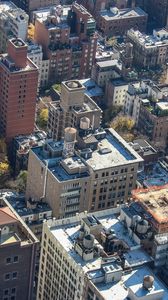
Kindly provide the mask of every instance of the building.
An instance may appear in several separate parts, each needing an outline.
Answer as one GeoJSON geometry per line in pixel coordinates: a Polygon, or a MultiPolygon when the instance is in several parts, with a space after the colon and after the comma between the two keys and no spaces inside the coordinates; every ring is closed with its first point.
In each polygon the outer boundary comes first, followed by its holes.
{"type": "Polygon", "coordinates": [[[160,272],[160,267],[163,266],[167,269],[167,264],[168,264],[166,252],[167,250],[167,218],[166,202],[167,192],[166,187],[157,187],[157,188],[153,186],[148,189],[140,189],[134,192],[133,195],[134,202],[133,202],[127,207],[121,208],[120,221],[124,223],[126,227],[133,239],[135,241],[139,244],[143,245],[143,247],[152,258],[153,260],[156,272],[160,272]]]}
{"type": "Polygon", "coordinates": [[[126,93],[124,109],[125,114],[126,114],[133,118],[137,127],[139,131],[149,139],[157,148],[162,149],[166,149],[167,145],[167,132],[168,128],[167,117],[168,113],[167,106],[168,105],[167,98],[167,91],[166,94],[164,90],[149,80],[147,80],[142,82],[138,87],[129,84],[128,90],[126,93]]]}
{"type": "Polygon", "coordinates": [[[125,299],[136,300],[140,299],[145,300],[155,300],[159,299],[166,300],[168,296],[168,291],[166,286],[161,282],[157,276],[148,265],[152,260],[148,255],[141,247],[131,236],[123,221],[119,219],[120,212],[119,208],[97,212],[93,214],[82,213],[74,217],[58,220],[50,220],[43,225],[43,231],[40,269],[37,295],[38,299],[64,299],[83,300],[88,299],[107,300],[112,299],[121,300],[125,299]]]}
{"type": "Polygon", "coordinates": [[[100,0],[90,1],[90,2],[86,0],[77,0],[78,3],[81,4],[97,19],[99,18],[101,11],[105,10],[115,6],[120,9],[126,8],[128,4],[129,0],[116,0],[118,1],[112,0],[100,0]]]}
{"type": "Polygon", "coordinates": [[[17,136],[13,139],[12,150],[12,155],[11,162],[13,170],[14,173],[17,174],[21,171],[19,170],[27,170],[28,164],[28,160],[29,152],[32,147],[35,147],[43,145],[44,142],[45,144],[46,134],[46,133],[42,131],[38,131],[36,130],[35,132],[29,135],[21,135],[17,136]]]}
{"type": "Polygon", "coordinates": [[[154,30],[153,35],[148,35],[144,34],[139,31],[131,29],[127,32],[127,36],[128,40],[132,43],[133,47],[133,64],[138,67],[143,68],[149,68],[158,66],[162,66],[167,62],[168,56],[168,30],[163,28],[164,29],[158,30],[159,31],[154,30]]]}
{"type": "Polygon", "coordinates": [[[33,40],[29,40],[27,41],[28,49],[28,56],[31,60],[38,68],[39,75],[38,78],[38,90],[41,88],[47,87],[49,80],[49,61],[48,59],[44,60],[43,57],[42,45],[36,44],[33,40]]]}
{"type": "Polygon", "coordinates": [[[1,203],[3,198],[3,203],[8,206],[11,206],[13,210],[14,210],[30,229],[34,235],[35,235],[39,242],[36,248],[36,253],[35,274],[35,284],[34,282],[35,289],[37,289],[38,273],[39,269],[40,253],[40,246],[42,235],[42,229],[44,220],[47,220],[52,218],[52,211],[48,204],[47,203],[37,202],[33,202],[30,200],[26,201],[24,194],[20,194],[16,192],[14,192],[10,190],[4,192],[3,190],[0,194],[1,199],[1,203]]]}
{"type": "Polygon", "coordinates": [[[156,147],[166,148],[167,142],[167,112],[166,108],[167,104],[167,88],[162,87],[149,80],[143,80],[138,86],[130,84],[128,87],[128,91],[126,92],[124,108],[124,113],[130,116],[134,120],[137,127],[141,133],[145,135],[154,143],[156,147]]]}
{"type": "Polygon", "coordinates": [[[44,59],[49,60],[49,81],[52,82],[62,82],[61,81],[75,78],[85,78],[90,77],[92,65],[95,59],[97,40],[97,34],[95,33],[96,25],[95,21],[83,6],[79,5],[75,2],[72,6],[63,6],[51,7],[47,9],[38,11],[34,14],[35,30],[35,41],[42,46],[43,49],[44,59]]]}
{"type": "Polygon", "coordinates": [[[168,102],[166,101],[162,101],[155,103],[147,99],[145,100],[147,101],[141,101],[139,114],[138,127],[141,133],[148,136],[148,137],[156,147],[162,149],[166,149],[168,145],[168,124],[167,120],[168,114],[168,102]]]}
{"type": "Polygon", "coordinates": [[[102,88],[98,86],[94,80],[90,78],[86,79],[84,79],[79,81],[84,87],[85,85],[86,91],[85,89],[85,94],[89,97],[96,103],[97,103],[101,108],[104,103],[104,92],[102,88]]]}
{"type": "MultiPolygon", "coordinates": [[[[24,194],[19,194],[10,190],[4,192],[2,191],[0,195],[1,198],[7,206],[11,206],[14,210],[20,217],[31,230],[37,238],[40,242],[41,240],[42,234],[42,230],[43,220],[47,220],[52,218],[52,211],[51,209],[47,203],[38,202],[34,203],[30,200],[26,201],[24,194]]],[[[38,244],[37,250],[39,249],[39,245],[38,244]]]]}
{"type": "Polygon", "coordinates": [[[15,6],[13,2],[2,1],[1,3],[0,1],[0,53],[6,53],[7,49],[8,40],[15,37],[16,38],[20,38],[24,41],[26,40],[27,36],[28,22],[29,18],[27,14],[21,9],[16,6],[15,6]]]}
{"type": "Polygon", "coordinates": [[[95,60],[96,62],[112,60],[119,59],[119,55],[118,51],[114,48],[105,44],[103,41],[98,41],[97,46],[97,48],[95,60]]]}
{"type": "Polygon", "coordinates": [[[144,99],[144,102],[148,96],[148,90],[147,85],[149,81],[145,82],[145,81],[143,82],[139,82],[135,85],[131,83],[129,83],[128,88],[125,94],[124,111],[125,114],[129,116],[135,121],[135,125],[137,126],[138,125],[140,109],[141,100],[144,99]]]}
{"type": "Polygon", "coordinates": [[[136,139],[132,142],[130,142],[130,147],[131,145],[136,152],[144,159],[144,165],[147,166],[151,165],[152,164],[157,162],[158,160],[159,154],[157,150],[145,140],[143,139],[136,139]]]}
{"type": "Polygon", "coordinates": [[[36,248],[38,244],[38,240],[10,205],[8,207],[2,198],[0,198],[0,202],[1,206],[0,211],[0,233],[1,231],[0,240],[0,299],[32,300],[33,296],[34,286],[34,279],[36,256],[36,248]]]}
{"type": "Polygon", "coordinates": [[[57,141],[50,140],[42,147],[38,147],[31,149],[29,156],[28,171],[28,176],[26,192],[26,199],[32,198],[35,202],[40,200],[49,203],[55,217],[66,217],[85,210],[90,211],[94,211],[109,208],[128,201],[131,191],[136,185],[137,173],[144,160],[112,129],[106,130],[89,128],[89,118],[83,117],[80,121],[80,127],[79,131],[71,127],[65,129],[64,141],[57,141]]]}
{"type": "Polygon", "coordinates": [[[146,217],[152,225],[154,230],[157,234],[166,233],[168,232],[168,228],[167,209],[167,191],[168,193],[167,185],[166,185],[162,187],[151,187],[148,189],[139,189],[134,191],[133,194],[133,200],[138,202],[138,203],[142,208],[142,210],[146,211],[146,217]]]}
{"type": "MultiPolygon", "coordinates": [[[[116,106],[120,106],[124,107],[125,103],[126,92],[128,91],[128,87],[130,84],[131,83],[127,81],[120,77],[121,78],[113,79],[109,80],[106,84],[106,89],[105,93],[106,105],[107,107],[116,106]]],[[[140,82],[132,81],[132,83],[134,86],[138,86],[140,82]]]]}
{"type": "Polygon", "coordinates": [[[167,0],[161,0],[163,1],[155,0],[147,0],[145,1],[144,2],[144,8],[147,12],[149,16],[149,20],[153,26],[154,28],[158,28],[165,27],[167,23],[168,9],[168,4],[167,0]]]}
{"type": "MultiPolygon", "coordinates": [[[[29,40],[28,42],[27,40],[28,49],[27,54],[30,59],[38,68],[38,91],[41,85],[42,68],[42,63],[43,57],[42,46],[34,43],[34,42],[29,40]]],[[[48,76],[48,69],[46,73],[48,76]]],[[[48,80],[47,81],[48,83],[48,80]]]]}
{"type": "Polygon", "coordinates": [[[109,59],[111,60],[100,61],[96,62],[93,66],[92,70],[92,74],[91,78],[97,83],[97,85],[103,88],[105,88],[106,85],[110,79],[120,78],[121,77],[120,73],[122,68],[122,66],[117,59],[113,60],[109,59]]]}
{"type": "Polygon", "coordinates": [[[80,122],[81,118],[86,117],[89,119],[90,125],[94,130],[99,128],[100,126],[102,116],[102,112],[98,105],[93,101],[86,87],[81,83],[84,81],[79,81],[70,81],[62,82],[61,87],[60,102],[55,102],[51,103],[49,107],[48,128],[48,132],[49,136],[56,140],[60,140],[64,135],[64,129],[67,127],[73,127],[79,129],[80,127],[80,122]]]}
{"type": "Polygon", "coordinates": [[[0,126],[0,132],[2,136],[6,138],[7,141],[11,141],[16,135],[23,134],[29,134],[33,132],[34,128],[35,115],[36,99],[38,76],[38,70],[36,66],[27,56],[27,46],[23,40],[12,38],[8,43],[8,50],[6,54],[1,55],[0,60],[0,117],[1,121],[0,126]]]}
{"type": "Polygon", "coordinates": [[[13,0],[14,3],[19,7],[25,11],[31,16],[31,14],[34,10],[38,10],[38,9],[51,6],[55,5],[59,5],[60,4],[60,0],[45,0],[39,1],[41,0],[36,1],[32,0],[13,0]]]}
{"type": "Polygon", "coordinates": [[[132,28],[136,29],[137,30],[138,29],[143,32],[147,31],[146,30],[147,20],[148,16],[142,9],[138,7],[132,8],[119,9],[115,7],[112,7],[112,8],[104,10],[103,9],[100,13],[99,19],[98,17],[97,22],[98,29],[102,32],[104,36],[111,37],[115,35],[116,36],[120,36],[125,35],[128,30],[132,28]]]}

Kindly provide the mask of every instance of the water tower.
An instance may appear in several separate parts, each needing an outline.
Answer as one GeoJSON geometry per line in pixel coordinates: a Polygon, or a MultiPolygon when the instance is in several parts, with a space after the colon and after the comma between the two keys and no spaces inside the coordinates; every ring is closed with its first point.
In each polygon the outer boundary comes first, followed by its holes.
{"type": "Polygon", "coordinates": [[[74,150],[76,139],[76,134],[77,130],[76,129],[71,127],[67,127],[66,129],[65,127],[64,136],[64,146],[63,153],[65,157],[73,156],[74,152],[74,150]]]}

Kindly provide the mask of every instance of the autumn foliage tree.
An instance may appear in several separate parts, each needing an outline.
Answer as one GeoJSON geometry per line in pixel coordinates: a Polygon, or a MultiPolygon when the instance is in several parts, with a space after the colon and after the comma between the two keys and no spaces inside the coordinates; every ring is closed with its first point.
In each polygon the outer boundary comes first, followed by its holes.
{"type": "Polygon", "coordinates": [[[110,127],[111,127],[117,131],[127,142],[130,142],[134,140],[134,138],[133,129],[135,124],[134,120],[126,116],[118,116],[111,122],[110,127]]]}
{"type": "Polygon", "coordinates": [[[39,113],[38,117],[37,118],[37,125],[42,129],[46,129],[47,125],[48,117],[48,108],[43,108],[39,113]]]}

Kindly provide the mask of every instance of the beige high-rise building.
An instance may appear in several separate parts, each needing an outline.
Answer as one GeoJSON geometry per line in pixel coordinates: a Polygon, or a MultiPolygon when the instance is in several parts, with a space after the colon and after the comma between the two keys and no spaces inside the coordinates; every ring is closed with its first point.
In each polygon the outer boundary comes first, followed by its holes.
{"type": "MultiPolygon", "coordinates": [[[[164,300],[168,299],[168,289],[153,272],[148,265],[152,260],[141,246],[137,237],[130,227],[127,228],[126,222],[120,220],[121,216],[119,207],[119,208],[96,212],[93,214],[82,213],[74,217],[60,220],[49,220],[43,224],[42,250],[41,253],[37,298],[39,300],[125,300],[123,299],[137,300],[141,299],[146,300],[164,300]]],[[[137,229],[142,237],[148,228],[141,219],[138,224],[137,229]]],[[[132,216],[132,210],[127,207],[122,207],[121,212],[126,209],[129,217],[132,216]]],[[[133,221],[137,220],[137,215],[134,215],[133,221]]]]}
{"type": "Polygon", "coordinates": [[[86,90],[85,86],[77,80],[62,82],[61,89],[60,102],[52,103],[49,108],[48,128],[48,132],[51,138],[55,140],[60,140],[64,135],[64,129],[67,127],[73,127],[79,129],[80,127],[80,122],[81,118],[85,117],[89,118],[90,126],[94,130],[99,128],[100,126],[102,116],[102,112],[98,105],[87,95],[85,94],[86,90]]]}
{"type": "Polygon", "coordinates": [[[63,100],[63,105],[64,111],[58,110],[62,115],[62,119],[58,119],[61,124],[62,132],[67,125],[72,126],[65,129],[64,134],[64,140],[56,141],[52,139],[47,141],[43,146],[34,148],[30,151],[28,167],[28,176],[26,194],[27,199],[31,198],[36,201],[41,200],[48,203],[53,211],[53,215],[58,218],[68,217],[85,210],[90,211],[102,210],[122,204],[128,200],[131,190],[135,188],[138,169],[144,160],[112,129],[103,130],[100,126],[100,118],[101,112],[94,102],[85,97],[82,85],[78,85],[78,82],[69,81],[63,84],[61,96],[63,100]],[[95,111],[90,109],[97,107],[95,111]]]}

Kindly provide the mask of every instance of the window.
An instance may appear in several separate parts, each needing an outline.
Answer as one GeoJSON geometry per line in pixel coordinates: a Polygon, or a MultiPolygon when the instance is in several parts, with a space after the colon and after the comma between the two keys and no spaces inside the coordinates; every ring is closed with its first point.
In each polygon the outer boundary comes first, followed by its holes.
{"type": "Polygon", "coordinates": [[[11,289],[11,293],[14,294],[16,293],[16,288],[15,287],[11,289]]]}
{"type": "Polygon", "coordinates": [[[8,273],[6,274],[5,275],[5,280],[9,280],[10,278],[10,274],[8,273]]]}
{"type": "Polygon", "coordinates": [[[15,296],[10,296],[12,297],[9,299],[14,300],[16,299],[15,296]]]}
{"type": "Polygon", "coordinates": [[[11,263],[11,257],[7,257],[9,258],[6,258],[6,262],[7,264],[11,263]]]}
{"type": "Polygon", "coordinates": [[[17,277],[17,272],[13,272],[12,277],[14,279],[18,278],[17,277]]]}
{"type": "Polygon", "coordinates": [[[9,290],[7,289],[4,290],[4,295],[8,295],[9,294],[9,290]]]}
{"type": "Polygon", "coordinates": [[[18,262],[18,256],[14,256],[14,259],[13,260],[15,263],[18,262]]]}

